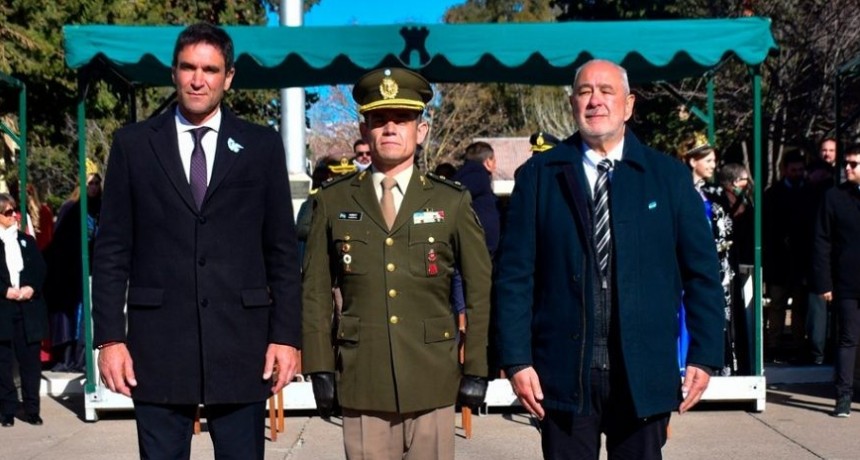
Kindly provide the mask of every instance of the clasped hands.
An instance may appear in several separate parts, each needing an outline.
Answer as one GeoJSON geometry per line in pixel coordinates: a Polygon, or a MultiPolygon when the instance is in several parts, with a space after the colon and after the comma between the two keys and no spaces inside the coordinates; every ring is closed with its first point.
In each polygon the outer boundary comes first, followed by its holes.
{"type": "Polygon", "coordinates": [[[6,294],[6,299],[10,300],[19,301],[25,301],[31,299],[35,293],[33,288],[29,286],[23,286],[19,288],[13,287],[8,287],[6,294]]]}

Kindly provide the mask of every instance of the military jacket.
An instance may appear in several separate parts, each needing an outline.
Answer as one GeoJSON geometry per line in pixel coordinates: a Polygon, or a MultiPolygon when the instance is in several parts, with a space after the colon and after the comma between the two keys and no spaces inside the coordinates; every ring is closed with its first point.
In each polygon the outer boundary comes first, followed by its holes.
{"type": "Polygon", "coordinates": [[[425,176],[415,168],[392,228],[387,229],[369,170],[328,183],[317,195],[303,268],[303,373],[336,372],[338,397],[342,407],[358,410],[406,413],[453,405],[462,374],[487,376],[487,338],[490,304],[491,265],[482,230],[472,209],[470,196],[464,188],[434,176],[425,176]],[[456,266],[462,274],[465,288],[467,324],[464,364],[459,364],[457,319],[450,302],[451,279],[456,266]],[[332,299],[332,286],[339,286],[343,297],[342,315],[337,322],[332,299]]]}

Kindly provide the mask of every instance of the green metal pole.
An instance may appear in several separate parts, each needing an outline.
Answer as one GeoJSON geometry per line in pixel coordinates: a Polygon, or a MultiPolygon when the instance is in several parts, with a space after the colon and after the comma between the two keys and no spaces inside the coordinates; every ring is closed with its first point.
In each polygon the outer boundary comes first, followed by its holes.
{"type": "Polygon", "coordinates": [[[709,144],[713,146],[715,145],[715,126],[714,89],[715,85],[714,80],[715,76],[712,72],[707,79],[707,113],[708,117],[707,120],[708,128],[707,135],[709,144]]]}
{"type": "Polygon", "coordinates": [[[762,334],[763,330],[762,305],[762,262],[761,258],[762,238],[761,230],[762,222],[762,212],[761,208],[762,198],[762,137],[761,114],[761,76],[759,67],[752,68],[754,102],[753,103],[754,137],[754,207],[754,256],[753,293],[755,313],[754,327],[755,341],[754,375],[763,376],[762,334]]]}
{"type": "Polygon", "coordinates": [[[86,382],[84,388],[86,394],[95,392],[94,356],[92,350],[93,339],[91,323],[90,275],[88,239],[88,207],[86,161],[86,126],[85,105],[87,84],[84,76],[79,75],[78,92],[79,98],[77,106],[78,136],[78,155],[79,165],[78,169],[80,193],[80,212],[82,280],[83,306],[83,328],[85,340],[86,382]]]}
{"type": "MultiPolygon", "coordinates": [[[[20,227],[22,231],[26,231],[28,222],[27,190],[27,122],[26,87],[23,83],[19,89],[19,149],[18,168],[19,190],[19,207],[21,211],[21,223],[20,227]]],[[[39,216],[33,216],[35,219],[39,216]]]]}

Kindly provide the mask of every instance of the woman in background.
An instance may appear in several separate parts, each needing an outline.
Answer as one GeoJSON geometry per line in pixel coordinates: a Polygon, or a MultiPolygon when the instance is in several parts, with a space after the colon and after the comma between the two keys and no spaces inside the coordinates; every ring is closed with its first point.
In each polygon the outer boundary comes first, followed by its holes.
{"type": "Polygon", "coordinates": [[[0,273],[0,357],[0,426],[9,427],[14,426],[15,414],[19,406],[18,393],[13,377],[13,361],[18,360],[23,406],[23,420],[33,425],[41,425],[39,392],[41,367],[40,356],[41,341],[47,337],[47,310],[41,291],[46,269],[35,239],[18,230],[18,223],[16,219],[15,201],[10,195],[3,193],[0,197],[0,258],[4,263],[0,273]]]}
{"type": "Polygon", "coordinates": [[[697,191],[703,200],[704,212],[710,223],[720,263],[720,272],[724,295],[724,310],[726,322],[724,326],[725,336],[725,363],[719,375],[731,375],[737,372],[738,367],[735,346],[732,309],[732,283],[734,276],[734,272],[729,261],[729,249],[732,244],[732,220],[723,207],[719,204],[717,199],[719,192],[717,188],[709,184],[714,176],[716,168],[716,152],[709,144],[707,138],[701,133],[695,133],[682,143],[679,149],[679,155],[686,165],[690,168],[694,185],[697,191]]]}

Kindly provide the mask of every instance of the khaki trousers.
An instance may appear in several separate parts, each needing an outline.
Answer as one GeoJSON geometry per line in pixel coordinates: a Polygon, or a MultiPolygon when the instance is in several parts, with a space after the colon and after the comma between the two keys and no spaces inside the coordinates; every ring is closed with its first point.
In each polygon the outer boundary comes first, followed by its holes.
{"type": "Polygon", "coordinates": [[[350,460],[454,460],[454,446],[455,414],[454,405],[432,410],[404,414],[369,411],[359,411],[343,408],[343,433],[346,458],[350,460]]]}

